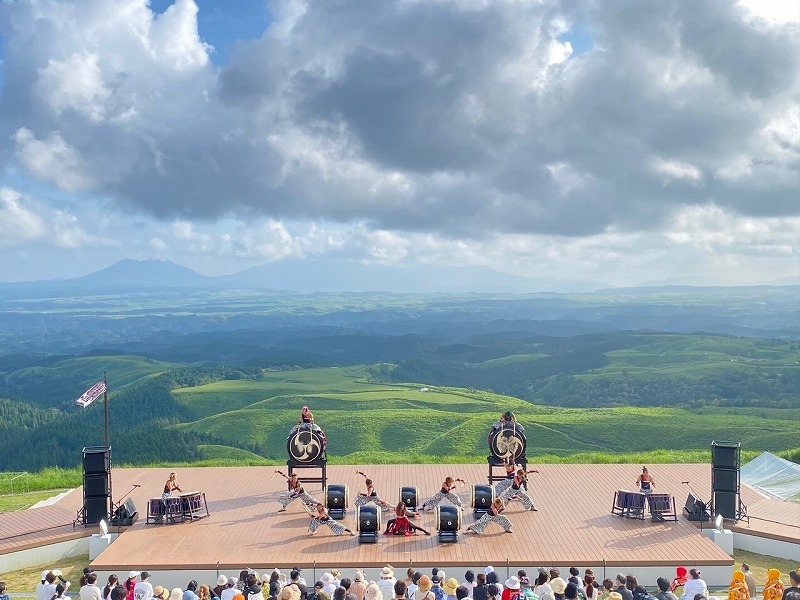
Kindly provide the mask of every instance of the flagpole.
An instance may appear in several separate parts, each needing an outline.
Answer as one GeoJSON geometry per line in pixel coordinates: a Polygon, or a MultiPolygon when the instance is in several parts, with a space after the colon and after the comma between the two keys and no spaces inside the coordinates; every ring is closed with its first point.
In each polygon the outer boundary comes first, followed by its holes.
{"type": "Polygon", "coordinates": [[[103,371],[104,378],[103,380],[105,385],[104,394],[104,418],[105,440],[105,447],[110,449],[109,438],[109,421],[107,383],[107,379],[106,370],[103,371]]]}

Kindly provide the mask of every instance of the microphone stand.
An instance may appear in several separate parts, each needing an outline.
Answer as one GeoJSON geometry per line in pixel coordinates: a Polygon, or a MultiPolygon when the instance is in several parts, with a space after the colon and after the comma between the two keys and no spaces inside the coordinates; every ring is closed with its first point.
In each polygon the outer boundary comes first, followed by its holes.
{"type": "Polygon", "coordinates": [[[703,531],[703,523],[705,519],[706,513],[706,504],[701,498],[698,493],[694,490],[689,481],[681,482],[688,487],[696,499],[696,507],[697,503],[701,503],[703,507],[703,512],[699,515],[700,527],[700,531],[702,535],[703,531]]]}

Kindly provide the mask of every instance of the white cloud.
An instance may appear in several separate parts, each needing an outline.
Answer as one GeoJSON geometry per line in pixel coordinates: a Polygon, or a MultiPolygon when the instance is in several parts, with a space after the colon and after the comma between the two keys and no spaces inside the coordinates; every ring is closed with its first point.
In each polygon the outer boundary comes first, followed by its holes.
{"type": "Polygon", "coordinates": [[[93,121],[103,121],[106,112],[104,103],[111,93],[104,84],[102,72],[98,66],[99,57],[95,54],[83,53],[73,53],[71,56],[61,61],[50,59],[46,67],[40,69],[37,90],[41,98],[59,116],[64,110],[69,109],[84,113],[93,121]]]}
{"type": "Polygon", "coordinates": [[[695,184],[701,183],[703,179],[703,175],[700,169],[693,164],[676,160],[671,160],[655,157],[651,163],[652,168],[654,172],[662,177],[665,184],[669,183],[674,180],[685,181],[695,184]]]}
{"type": "MultiPolygon", "coordinates": [[[[82,228],[76,216],[65,210],[59,209],[52,209],[40,202],[34,200],[9,187],[0,187],[0,247],[19,247],[34,243],[66,249],[80,248],[90,243],[90,237],[82,228]]],[[[98,243],[102,242],[98,235],[98,243]]]]}
{"type": "Polygon", "coordinates": [[[58,131],[51,132],[47,138],[37,139],[34,133],[29,129],[22,127],[15,132],[12,137],[16,147],[16,155],[21,164],[25,166],[32,175],[42,180],[53,182],[60,188],[67,191],[76,191],[88,189],[93,185],[92,179],[85,173],[82,159],[77,151],[67,143],[58,131]]]}

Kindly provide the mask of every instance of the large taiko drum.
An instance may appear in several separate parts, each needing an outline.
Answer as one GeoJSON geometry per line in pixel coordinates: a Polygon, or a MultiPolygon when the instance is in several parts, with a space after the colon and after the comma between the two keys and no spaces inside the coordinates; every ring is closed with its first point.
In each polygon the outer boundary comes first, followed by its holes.
{"type": "Polygon", "coordinates": [[[494,500],[494,486],[483,484],[473,484],[471,491],[471,508],[484,511],[488,511],[494,500]]]}
{"type": "Polygon", "coordinates": [[[415,509],[419,504],[419,489],[416,487],[409,486],[405,487],[401,487],[399,491],[399,500],[405,505],[407,509],[415,509]]]}
{"type": "Polygon", "coordinates": [[[435,507],[435,519],[437,532],[458,532],[461,528],[461,508],[453,505],[440,505],[435,507]]]}
{"type": "Polygon", "coordinates": [[[312,463],[320,459],[326,458],[326,451],[327,443],[324,431],[318,425],[311,423],[300,423],[291,430],[287,440],[287,451],[291,459],[301,463],[312,463]]]}
{"type": "Polygon", "coordinates": [[[490,453],[499,460],[505,462],[511,460],[515,461],[525,457],[526,445],[526,439],[523,426],[515,421],[498,421],[491,428],[488,438],[488,442],[490,453]]]}
{"type": "Polygon", "coordinates": [[[346,509],[349,504],[349,487],[344,484],[330,484],[325,487],[323,494],[324,496],[323,503],[327,509],[346,509]]]}
{"type": "Polygon", "coordinates": [[[356,515],[357,531],[362,532],[378,532],[381,528],[381,512],[375,504],[369,504],[371,505],[359,506],[356,510],[356,515]]]}

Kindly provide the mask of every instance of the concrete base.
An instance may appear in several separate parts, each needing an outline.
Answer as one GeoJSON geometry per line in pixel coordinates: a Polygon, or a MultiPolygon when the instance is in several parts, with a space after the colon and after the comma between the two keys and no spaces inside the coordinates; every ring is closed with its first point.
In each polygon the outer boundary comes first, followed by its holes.
{"type": "Polygon", "coordinates": [[[721,548],[731,556],[733,556],[734,544],[734,537],[732,531],[727,529],[720,531],[714,528],[712,528],[703,530],[703,535],[711,539],[721,548]]]}
{"type": "Polygon", "coordinates": [[[781,558],[789,560],[800,561],[800,542],[790,542],[755,536],[738,532],[734,532],[734,540],[736,548],[759,554],[781,558]]]}
{"type": "Polygon", "coordinates": [[[93,534],[89,539],[89,559],[93,560],[97,557],[110,546],[112,539],[110,534],[100,535],[102,534],[93,534]]]}

